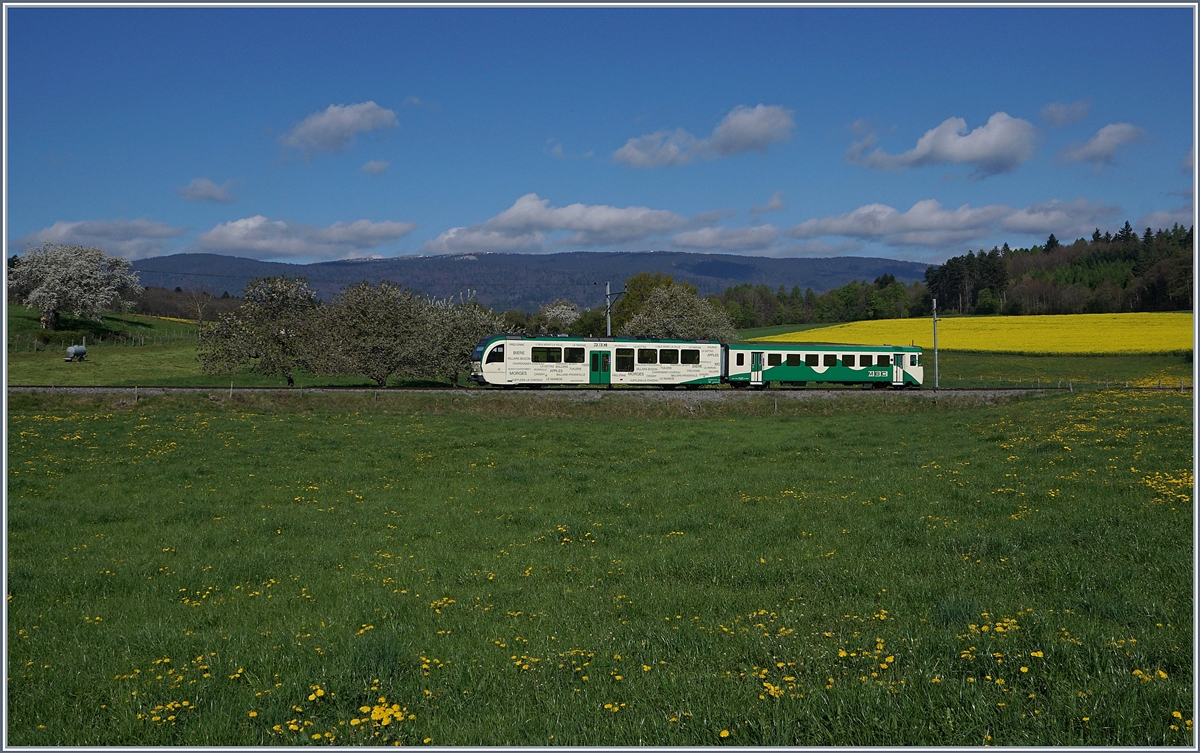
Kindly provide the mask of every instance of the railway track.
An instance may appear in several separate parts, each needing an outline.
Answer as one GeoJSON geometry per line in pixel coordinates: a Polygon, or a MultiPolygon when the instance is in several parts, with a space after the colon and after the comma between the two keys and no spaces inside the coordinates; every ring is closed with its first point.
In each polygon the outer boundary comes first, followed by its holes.
{"type": "Polygon", "coordinates": [[[1102,390],[1107,389],[1135,392],[1192,391],[1191,385],[1139,387],[1094,383],[1034,386],[931,388],[898,390],[851,387],[807,387],[762,389],[703,388],[688,390],[671,388],[639,387],[600,388],[588,387],[504,388],[394,387],[383,389],[367,387],[202,387],[155,385],[121,386],[78,386],[32,385],[8,386],[8,393],[107,394],[128,394],[136,397],[155,395],[196,393],[219,394],[391,394],[408,393],[449,394],[472,397],[496,394],[519,395],[633,395],[709,399],[736,398],[770,394],[795,396],[809,394],[826,396],[845,395],[900,395],[927,396],[992,393],[997,395],[1008,394],[1046,393],[1102,390]]]}

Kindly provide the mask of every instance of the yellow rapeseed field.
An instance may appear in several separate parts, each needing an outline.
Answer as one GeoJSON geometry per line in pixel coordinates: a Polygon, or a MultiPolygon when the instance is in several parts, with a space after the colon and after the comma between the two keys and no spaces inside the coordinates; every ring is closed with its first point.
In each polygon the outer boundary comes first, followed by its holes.
{"type": "MultiPolygon", "coordinates": [[[[1175,352],[1193,350],[1193,313],[1124,313],[1111,314],[964,317],[940,318],[938,322],[938,348],[946,350],[993,352],[1057,354],[1107,354],[1175,352]]],[[[760,342],[820,342],[868,344],[916,345],[930,350],[933,345],[932,320],[928,318],[863,321],[759,338],[760,342]]]]}

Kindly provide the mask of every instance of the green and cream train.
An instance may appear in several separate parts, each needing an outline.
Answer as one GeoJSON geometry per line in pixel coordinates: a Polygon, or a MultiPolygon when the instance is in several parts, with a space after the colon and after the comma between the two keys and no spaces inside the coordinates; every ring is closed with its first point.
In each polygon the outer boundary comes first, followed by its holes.
{"type": "Polygon", "coordinates": [[[482,338],[472,354],[471,377],[477,384],[504,387],[535,387],[561,385],[601,387],[617,385],[695,388],[704,385],[765,388],[776,382],[782,386],[858,385],[867,387],[918,388],[924,383],[920,347],[883,345],[875,346],[804,343],[723,343],[701,340],[694,341],[554,336],[537,337],[503,334],[482,338]]]}

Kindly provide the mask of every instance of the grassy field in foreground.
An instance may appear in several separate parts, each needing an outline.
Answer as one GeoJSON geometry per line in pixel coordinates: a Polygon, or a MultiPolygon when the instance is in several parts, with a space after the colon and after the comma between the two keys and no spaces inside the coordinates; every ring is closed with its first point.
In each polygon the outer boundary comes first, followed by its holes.
{"type": "MultiPolygon", "coordinates": [[[[938,320],[939,349],[990,352],[1036,354],[1081,354],[1182,353],[1193,349],[1193,315],[1189,313],[1128,313],[1116,314],[951,317],[938,320]]],[[[922,318],[862,321],[803,330],[796,333],[770,335],[759,339],[774,342],[821,342],[875,344],[881,343],[912,344],[932,350],[932,319],[922,318]]]]}
{"type": "Polygon", "coordinates": [[[450,745],[791,745],[1192,745],[1192,404],[1190,394],[1087,392],[972,407],[904,395],[855,394],[832,400],[777,400],[769,395],[699,409],[622,394],[585,402],[551,394],[274,396],[101,399],[11,395],[8,416],[8,743],[14,745],[234,745],[391,743],[450,745]]]}

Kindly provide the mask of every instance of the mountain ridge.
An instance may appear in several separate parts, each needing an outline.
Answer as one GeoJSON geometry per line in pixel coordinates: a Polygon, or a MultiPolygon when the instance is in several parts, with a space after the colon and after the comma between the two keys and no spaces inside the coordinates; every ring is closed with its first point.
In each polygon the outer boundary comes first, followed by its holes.
{"type": "Polygon", "coordinates": [[[869,281],[887,273],[906,283],[921,279],[928,264],[873,257],[810,257],[782,258],[667,251],[641,251],[633,252],[568,252],[553,254],[514,254],[493,252],[330,261],[305,264],[265,261],[216,254],[184,253],[138,260],[132,264],[143,285],[203,290],[218,296],[226,291],[237,296],[252,278],[277,275],[302,276],[327,300],[345,286],[363,281],[374,283],[386,279],[436,297],[459,297],[473,293],[478,301],[497,310],[514,308],[531,311],[553,300],[567,298],[586,308],[603,304],[603,282],[611,282],[614,293],[622,289],[624,280],[639,272],[663,273],[694,284],[701,295],[718,294],[730,287],[742,284],[811,288],[818,294],[856,279],[869,281]]]}

